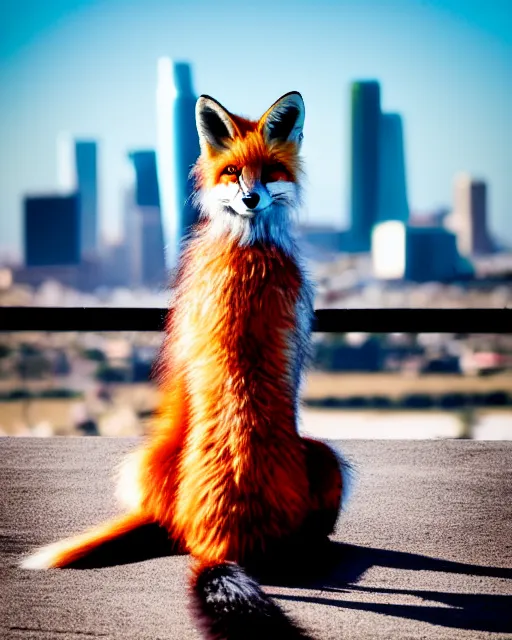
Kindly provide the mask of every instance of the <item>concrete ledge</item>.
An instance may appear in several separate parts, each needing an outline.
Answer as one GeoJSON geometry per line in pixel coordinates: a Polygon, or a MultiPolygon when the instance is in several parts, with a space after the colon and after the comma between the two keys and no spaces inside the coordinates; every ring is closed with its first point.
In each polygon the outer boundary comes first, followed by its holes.
{"type": "MultiPolygon", "coordinates": [[[[280,605],[320,639],[369,638],[506,638],[512,629],[512,443],[459,441],[348,441],[335,444],[357,468],[351,499],[340,519],[332,548],[332,564],[316,586],[267,586],[280,605]]],[[[100,569],[33,572],[18,570],[15,562],[33,546],[51,542],[116,514],[111,476],[116,463],[136,440],[91,438],[47,439],[4,438],[0,440],[0,602],[0,637],[8,639],[31,638],[35,640],[93,638],[150,640],[199,638],[187,606],[186,578],[188,561],[187,557],[165,557],[100,569]]]]}

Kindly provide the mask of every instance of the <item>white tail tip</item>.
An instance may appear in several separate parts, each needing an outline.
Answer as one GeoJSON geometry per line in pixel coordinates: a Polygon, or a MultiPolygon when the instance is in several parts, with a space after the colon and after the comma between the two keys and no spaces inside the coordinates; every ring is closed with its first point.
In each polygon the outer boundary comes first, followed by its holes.
{"type": "Polygon", "coordinates": [[[56,566],[55,562],[58,552],[62,551],[62,546],[57,543],[43,547],[32,554],[24,558],[20,563],[20,569],[40,570],[52,568],[56,566]]]}

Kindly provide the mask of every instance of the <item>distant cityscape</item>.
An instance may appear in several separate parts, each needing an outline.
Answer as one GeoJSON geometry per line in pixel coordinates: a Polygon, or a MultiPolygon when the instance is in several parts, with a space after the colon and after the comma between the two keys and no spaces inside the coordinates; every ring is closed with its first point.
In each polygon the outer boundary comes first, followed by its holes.
{"type": "MultiPolygon", "coordinates": [[[[198,217],[190,202],[193,185],[188,174],[200,151],[194,116],[196,98],[190,63],[159,59],[156,93],[157,149],[128,149],[125,155],[133,176],[123,195],[123,240],[116,244],[102,244],[100,236],[99,189],[108,176],[99,175],[100,141],[61,134],[57,141],[55,193],[26,194],[23,198],[22,225],[24,252],[23,264],[4,263],[0,269],[0,292],[22,284],[37,288],[51,282],[84,294],[120,288],[165,291],[177,259],[182,241],[198,217]]],[[[412,213],[408,200],[404,133],[401,114],[382,112],[380,83],[374,80],[353,81],[350,91],[351,111],[350,144],[350,228],[342,232],[337,228],[300,225],[299,238],[316,274],[323,273],[320,295],[325,292],[325,307],[341,301],[333,294],[340,279],[340,264],[351,265],[344,271],[350,290],[371,285],[392,289],[414,287],[422,283],[451,284],[468,289],[483,282],[501,284],[510,280],[512,272],[512,253],[489,236],[488,225],[488,186],[483,180],[462,173],[454,177],[453,201],[445,208],[422,215],[412,213]]],[[[0,296],[0,304],[13,304],[11,299],[0,296]]]]}
{"type": "MultiPolygon", "coordinates": [[[[168,306],[172,293],[168,287],[183,239],[198,217],[189,201],[193,186],[188,175],[199,153],[191,65],[163,59],[158,64],[156,149],[127,149],[125,158],[132,176],[123,193],[123,240],[117,244],[103,245],[99,232],[101,217],[98,194],[108,176],[100,175],[100,141],[61,134],[57,141],[57,186],[55,192],[26,195],[23,200],[24,263],[0,266],[0,305],[55,306],[168,306]]],[[[316,308],[375,307],[503,307],[512,305],[512,253],[489,236],[487,185],[476,177],[463,174],[454,176],[453,201],[445,208],[420,215],[412,211],[408,200],[404,132],[401,114],[381,111],[381,86],[375,81],[357,81],[351,85],[350,184],[350,229],[301,225],[298,236],[317,285],[316,308]]],[[[410,417],[412,434],[419,415],[435,437],[510,437],[512,342],[509,336],[409,335],[313,334],[313,371],[309,374],[303,396],[305,424],[322,421],[329,412],[338,412],[340,424],[360,434],[359,419],[381,423],[410,417]]],[[[163,334],[101,334],[75,332],[59,334],[9,334],[0,343],[0,435],[141,435],[160,400],[152,377],[163,334]]]]}
{"type": "MultiPolygon", "coordinates": [[[[56,22],[16,53],[5,69],[15,117],[3,118],[8,162],[2,205],[6,218],[0,250],[0,306],[46,307],[172,307],[172,280],[182,243],[198,216],[192,205],[190,171],[199,154],[194,105],[203,89],[253,115],[278,88],[303,90],[307,109],[305,155],[307,180],[304,217],[299,219],[298,238],[316,289],[316,309],[441,308],[512,308],[512,247],[490,232],[503,224],[507,205],[501,142],[505,142],[505,39],[469,7],[451,12],[423,3],[398,13],[376,3],[360,2],[293,12],[293,28],[282,30],[280,45],[288,55],[268,47],[245,61],[244,78],[261,74],[248,89],[223,68],[247,38],[248,29],[258,34],[268,23],[248,9],[249,24],[211,50],[210,34],[225,25],[217,7],[198,21],[197,8],[181,13],[165,2],[140,23],[139,5],[113,12],[81,13],[62,8],[62,30],[56,22]],[[190,58],[189,62],[156,57],[166,45],[190,58]],[[353,80],[341,94],[337,91],[346,78],[353,80]],[[303,33],[313,47],[302,48],[303,33]],[[17,254],[18,227],[23,251],[17,254]],[[144,48],[132,48],[145,35],[144,48]]],[[[512,435],[512,338],[511,334],[312,333],[312,363],[301,392],[301,431],[323,438],[365,437],[510,439],[512,435]]],[[[155,364],[162,349],[163,332],[77,331],[3,332],[0,341],[0,436],[131,436],[145,434],[161,401],[155,364]]]]}

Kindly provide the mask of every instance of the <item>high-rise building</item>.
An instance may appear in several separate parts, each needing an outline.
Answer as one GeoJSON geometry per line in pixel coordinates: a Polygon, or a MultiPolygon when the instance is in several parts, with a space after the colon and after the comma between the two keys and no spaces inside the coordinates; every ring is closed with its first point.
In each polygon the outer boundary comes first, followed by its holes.
{"type": "Polygon", "coordinates": [[[30,267],[38,267],[79,264],[81,258],[80,249],[79,198],[77,194],[57,195],[29,196],[24,198],[24,236],[25,266],[30,267]]]}
{"type": "Polygon", "coordinates": [[[141,207],[149,207],[160,208],[160,203],[159,186],[158,181],[156,152],[153,150],[137,150],[129,153],[128,156],[132,164],[135,174],[135,203],[141,207]]]}
{"type": "Polygon", "coordinates": [[[351,180],[350,184],[351,232],[355,249],[362,251],[370,251],[372,229],[377,219],[379,200],[380,125],[381,118],[380,99],[380,87],[378,81],[359,81],[353,83],[351,89],[351,180]]]}
{"type": "Polygon", "coordinates": [[[401,116],[395,113],[382,113],[380,103],[380,86],[376,80],[353,82],[351,88],[351,164],[350,201],[351,213],[350,244],[353,251],[361,252],[370,252],[373,227],[380,222],[391,220],[407,222],[409,215],[406,180],[403,127],[401,116]]]}
{"type": "Polygon", "coordinates": [[[466,256],[491,253],[493,248],[487,227],[487,188],[485,182],[473,179],[467,175],[462,174],[455,177],[454,188],[454,209],[450,221],[450,225],[456,233],[459,251],[466,256]]]}
{"type": "Polygon", "coordinates": [[[57,141],[57,168],[59,188],[64,191],[78,193],[81,237],[81,258],[96,258],[98,251],[98,177],[97,154],[97,142],[92,140],[85,140],[73,139],[69,134],[61,133],[57,141]]]}
{"type": "Polygon", "coordinates": [[[127,195],[125,216],[125,235],[129,251],[129,259],[132,283],[137,285],[154,286],[163,286],[166,282],[164,246],[156,156],[155,150],[139,150],[129,153],[129,158],[132,164],[134,179],[127,195]]]}
{"type": "Polygon", "coordinates": [[[382,222],[375,226],[372,235],[372,257],[375,277],[386,279],[402,279],[419,282],[438,281],[451,281],[470,277],[473,272],[471,265],[460,255],[457,249],[455,234],[442,227],[413,227],[396,220],[382,222]]]}
{"type": "Polygon", "coordinates": [[[461,277],[461,259],[457,250],[456,238],[454,234],[441,227],[406,227],[405,279],[418,282],[435,281],[448,281],[455,280],[461,277]]]}
{"type": "Polygon", "coordinates": [[[166,264],[169,270],[176,265],[182,239],[197,218],[197,213],[190,200],[193,185],[189,172],[199,156],[199,141],[195,121],[195,109],[196,97],[193,90],[190,64],[185,62],[174,62],[167,58],[161,58],[158,63],[157,104],[157,154],[163,226],[166,251],[166,264]]]}
{"type": "Polygon", "coordinates": [[[406,223],[409,217],[409,209],[407,199],[405,160],[402,119],[398,113],[382,113],[380,117],[379,169],[377,217],[376,222],[389,220],[396,220],[406,223]]]}

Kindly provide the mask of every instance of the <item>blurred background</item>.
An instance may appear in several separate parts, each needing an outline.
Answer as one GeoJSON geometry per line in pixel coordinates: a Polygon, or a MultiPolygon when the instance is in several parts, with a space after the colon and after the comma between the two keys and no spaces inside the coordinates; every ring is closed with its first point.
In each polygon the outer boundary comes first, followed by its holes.
{"type": "MultiPolygon", "coordinates": [[[[512,439],[512,335],[386,334],[315,334],[314,362],[302,389],[301,430],[315,436],[328,439],[351,438],[446,438],[512,439]]],[[[140,435],[146,431],[160,396],[151,372],[163,338],[161,333],[66,333],[3,333],[0,343],[0,434],[26,436],[81,435],[125,436],[140,435]]]]}
{"type": "MultiPolygon", "coordinates": [[[[0,306],[44,306],[167,307],[171,296],[169,283],[182,239],[197,217],[188,200],[192,187],[187,175],[199,152],[194,120],[195,99],[202,93],[210,94],[234,112],[257,119],[283,92],[300,90],[307,108],[303,153],[306,167],[305,208],[298,221],[300,242],[317,285],[316,308],[505,307],[512,305],[512,81],[512,12],[510,0],[323,0],[246,3],[107,0],[48,0],[28,6],[6,0],[0,14],[0,306]]],[[[315,365],[305,385],[303,429],[323,437],[445,437],[512,438],[512,339],[509,335],[315,334],[315,365]]],[[[82,434],[127,435],[142,433],[159,397],[150,373],[162,336],[158,334],[0,334],[0,433],[26,435],[82,434]]]]}

